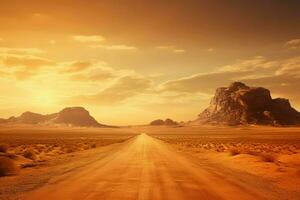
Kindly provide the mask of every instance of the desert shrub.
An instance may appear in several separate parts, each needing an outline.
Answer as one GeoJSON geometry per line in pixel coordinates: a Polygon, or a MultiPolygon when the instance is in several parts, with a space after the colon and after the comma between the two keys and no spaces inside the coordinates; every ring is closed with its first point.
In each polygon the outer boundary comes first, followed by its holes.
{"type": "Polygon", "coordinates": [[[30,163],[25,163],[21,165],[21,168],[30,168],[35,167],[39,164],[38,163],[32,162],[30,163]]]}
{"type": "Polygon", "coordinates": [[[6,153],[9,147],[7,144],[0,144],[0,152],[5,153],[6,153]]]}
{"type": "Polygon", "coordinates": [[[19,168],[15,165],[14,161],[6,157],[0,157],[0,177],[3,176],[12,175],[17,173],[18,169],[19,168]]]}
{"type": "Polygon", "coordinates": [[[81,148],[85,149],[83,150],[87,150],[91,147],[89,145],[85,145],[81,148]]]}
{"type": "Polygon", "coordinates": [[[37,145],[36,145],[35,149],[40,153],[44,151],[45,149],[45,145],[39,144],[37,145]]]}
{"type": "Polygon", "coordinates": [[[94,143],[92,145],[91,143],[91,148],[96,148],[98,146],[96,145],[98,144],[94,143]]]}
{"type": "Polygon", "coordinates": [[[76,151],[74,147],[68,147],[70,148],[66,148],[65,151],[67,153],[72,153],[76,151]]]}
{"type": "Polygon", "coordinates": [[[267,153],[262,153],[260,156],[264,162],[275,162],[277,160],[277,156],[275,154],[267,153]]]}
{"type": "Polygon", "coordinates": [[[241,152],[240,150],[236,148],[233,148],[229,150],[231,156],[239,155],[241,152]]]}
{"type": "Polygon", "coordinates": [[[24,151],[23,154],[24,157],[29,159],[34,160],[36,159],[36,155],[34,151],[32,149],[28,149],[24,151]]]}

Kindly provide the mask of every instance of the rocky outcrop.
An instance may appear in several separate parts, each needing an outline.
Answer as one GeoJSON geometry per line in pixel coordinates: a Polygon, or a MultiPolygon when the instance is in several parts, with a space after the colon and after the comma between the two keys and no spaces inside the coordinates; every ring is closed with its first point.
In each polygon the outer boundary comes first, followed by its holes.
{"type": "Polygon", "coordinates": [[[228,87],[224,87],[218,88],[208,108],[203,111],[196,122],[234,125],[243,124],[254,124],[277,125],[295,125],[300,124],[300,113],[290,106],[289,100],[281,98],[272,99],[270,92],[268,89],[260,87],[250,87],[240,82],[234,82],[228,87]]]}
{"type": "Polygon", "coordinates": [[[59,112],[55,118],[52,121],[57,124],[67,124],[75,126],[94,127],[101,126],[89,113],[89,112],[82,107],[68,107],[59,112]]]}
{"type": "Polygon", "coordinates": [[[71,126],[86,127],[106,127],[106,125],[101,124],[96,121],[89,113],[87,110],[82,107],[68,107],[57,113],[46,115],[30,112],[24,112],[21,116],[17,117],[11,117],[7,119],[2,119],[1,118],[0,123],[10,123],[31,124],[62,124],[71,126]]]}
{"type": "Polygon", "coordinates": [[[177,122],[172,120],[172,119],[167,118],[166,120],[162,120],[162,119],[155,120],[150,123],[150,125],[155,126],[160,126],[164,125],[167,126],[171,126],[178,125],[178,124],[177,122]]]}

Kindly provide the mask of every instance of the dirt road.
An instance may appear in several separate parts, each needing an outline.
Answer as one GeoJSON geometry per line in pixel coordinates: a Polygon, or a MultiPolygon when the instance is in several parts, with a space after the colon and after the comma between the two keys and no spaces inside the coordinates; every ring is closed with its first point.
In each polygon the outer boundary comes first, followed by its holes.
{"type": "Polygon", "coordinates": [[[115,151],[108,156],[98,161],[59,177],[54,178],[48,183],[42,187],[25,195],[23,199],[37,200],[41,199],[46,200],[79,200],[88,199],[94,200],[137,199],[142,200],[146,199],[153,200],[183,200],[203,199],[207,200],[214,199],[237,199],[241,200],[254,199],[285,199],[288,197],[274,186],[258,177],[256,177],[240,172],[235,172],[217,166],[213,166],[203,161],[194,158],[183,153],[179,153],[169,145],[151,137],[145,134],[142,134],[118,147],[118,151],[115,151]]]}

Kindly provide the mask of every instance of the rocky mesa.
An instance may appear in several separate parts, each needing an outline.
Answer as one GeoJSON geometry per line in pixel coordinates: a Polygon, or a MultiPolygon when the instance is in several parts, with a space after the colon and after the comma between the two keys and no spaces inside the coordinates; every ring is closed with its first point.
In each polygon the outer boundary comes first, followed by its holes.
{"type": "Polygon", "coordinates": [[[280,98],[272,99],[270,92],[268,89],[261,87],[250,87],[240,82],[234,82],[228,87],[222,87],[217,89],[215,95],[212,99],[208,108],[201,113],[196,121],[198,123],[224,124],[231,125],[247,124],[270,125],[300,125],[300,113],[291,106],[288,99],[280,98]]]}
{"type": "Polygon", "coordinates": [[[162,125],[169,126],[174,126],[178,125],[178,122],[175,121],[171,119],[168,118],[164,120],[160,119],[155,120],[149,123],[151,124],[148,125],[155,126],[164,126],[162,125]]]}
{"type": "Polygon", "coordinates": [[[90,114],[87,110],[82,107],[67,107],[60,111],[61,112],[46,115],[30,112],[25,112],[18,117],[11,117],[7,119],[2,119],[1,118],[0,123],[9,123],[30,124],[61,124],[70,126],[81,127],[108,127],[108,126],[98,123],[90,114]]]}

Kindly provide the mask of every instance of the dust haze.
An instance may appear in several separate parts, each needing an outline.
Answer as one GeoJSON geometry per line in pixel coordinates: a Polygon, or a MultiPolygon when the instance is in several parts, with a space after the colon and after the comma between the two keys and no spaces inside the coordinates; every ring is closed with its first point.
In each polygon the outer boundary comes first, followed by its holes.
{"type": "Polygon", "coordinates": [[[273,0],[229,1],[219,0],[199,1],[128,0],[124,1],[100,0],[11,0],[1,2],[0,13],[0,200],[206,200],[300,200],[300,25],[300,1],[292,0],[277,1],[273,0]]]}

